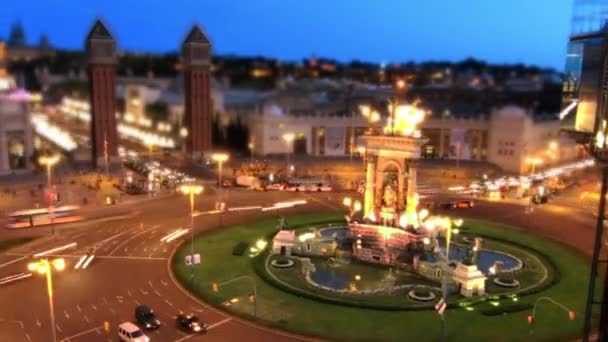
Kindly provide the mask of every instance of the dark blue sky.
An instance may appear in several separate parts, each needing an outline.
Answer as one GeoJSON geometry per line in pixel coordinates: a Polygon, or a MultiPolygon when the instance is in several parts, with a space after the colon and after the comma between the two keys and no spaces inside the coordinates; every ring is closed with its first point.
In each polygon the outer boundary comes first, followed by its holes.
{"type": "Polygon", "coordinates": [[[7,38],[10,24],[19,19],[23,21],[29,41],[37,42],[41,32],[46,32],[54,45],[67,48],[82,48],[85,35],[95,17],[103,18],[117,38],[121,49],[162,52],[175,49],[192,23],[199,22],[209,33],[216,53],[224,54],[259,55],[295,60],[313,55],[335,58],[344,61],[358,59],[379,62],[441,60],[461,60],[469,56],[497,63],[526,63],[563,69],[566,41],[570,28],[572,0],[262,0],[5,0],[0,11],[0,37],[7,38]]]}

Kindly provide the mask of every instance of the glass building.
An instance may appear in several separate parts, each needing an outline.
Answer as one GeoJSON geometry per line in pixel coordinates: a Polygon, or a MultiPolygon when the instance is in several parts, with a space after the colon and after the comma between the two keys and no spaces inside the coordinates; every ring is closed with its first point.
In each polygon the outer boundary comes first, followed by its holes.
{"type": "Polygon", "coordinates": [[[608,0],[575,0],[572,21],[572,31],[568,42],[563,90],[563,108],[564,126],[580,132],[593,133],[601,120],[597,118],[605,116],[599,114],[605,112],[602,103],[602,90],[607,91],[606,87],[602,83],[608,82],[608,66],[605,61],[608,44],[608,0]]]}

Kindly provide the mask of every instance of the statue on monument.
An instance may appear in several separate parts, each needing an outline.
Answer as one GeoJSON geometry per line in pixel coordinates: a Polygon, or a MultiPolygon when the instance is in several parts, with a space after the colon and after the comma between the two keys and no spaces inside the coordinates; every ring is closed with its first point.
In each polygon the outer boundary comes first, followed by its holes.
{"type": "Polygon", "coordinates": [[[395,191],[391,185],[392,184],[387,184],[384,189],[383,198],[384,206],[388,207],[392,207],[395,205],[396,197],[395,191]]]}

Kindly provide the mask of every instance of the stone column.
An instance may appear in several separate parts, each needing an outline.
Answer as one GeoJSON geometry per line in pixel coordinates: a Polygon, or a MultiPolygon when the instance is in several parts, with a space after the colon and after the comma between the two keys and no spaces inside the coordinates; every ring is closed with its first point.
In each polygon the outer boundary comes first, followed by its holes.
{"type": "Polygon", "coordinates": [[[405,163],[403,163],[398,174],[398,189],[396,189],[397,193],[396,208],[398,212],[402,211],[404,209],[405,199],[405,176],[406,168],[407,168],[405,163]]]}
{"type": "Polygon", "coordinates": [[[376,165],[375,158],[372,156],[367,158],[366,169],[366,182],[364,202],[364,217],[370,217],[374,214],[375,208],[375,178],[376,165]]]}
{"type": "Polygon", "coordinates": [[[407,203],[406,213],[409,217],[412,214],[416,214],[417,212],[418,197],[417,192],[417,161],[411,160],[408,163],[408,169],[409,167],[408,176],[407,203]]]}

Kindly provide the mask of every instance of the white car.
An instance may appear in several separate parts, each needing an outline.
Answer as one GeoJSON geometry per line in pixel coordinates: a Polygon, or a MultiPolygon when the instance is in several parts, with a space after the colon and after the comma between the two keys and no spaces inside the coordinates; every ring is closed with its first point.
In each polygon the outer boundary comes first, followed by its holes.
{"type": "Polygon", "coordinates": [[[121,341],[132,342],[149,342],[150,340],[139,328],[139,327],[134,324],[130,322],[124,322],[118,326],[118,335],[121,341]]]}
{"type": "Polygon", "coordinates": [[[321,183],[317,184],[311,184],[306,187],[307,192],[308,191],[323,192],[332,191],[332,187],[330,185],[326,185],[321,183]]]}

